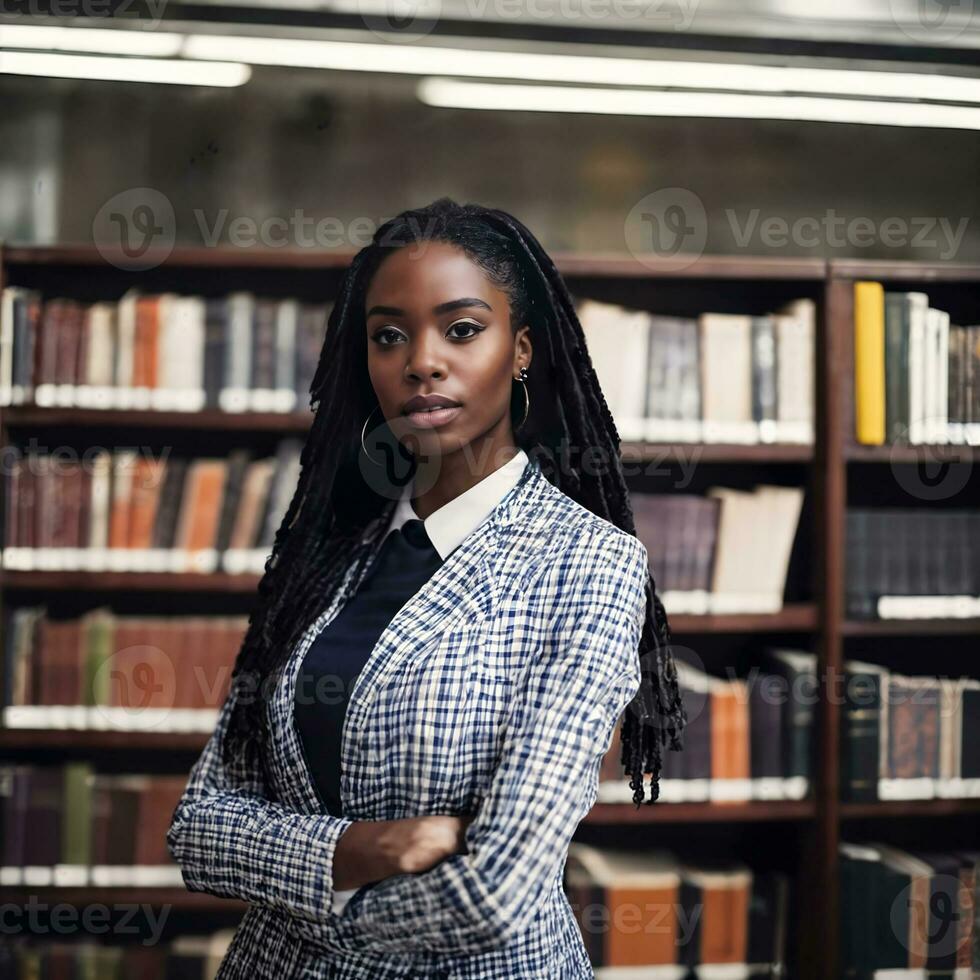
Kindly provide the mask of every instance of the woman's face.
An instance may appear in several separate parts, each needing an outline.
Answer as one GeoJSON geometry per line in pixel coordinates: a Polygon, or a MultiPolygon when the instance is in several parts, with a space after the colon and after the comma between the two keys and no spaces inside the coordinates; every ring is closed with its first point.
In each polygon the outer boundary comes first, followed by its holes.
{"type": "Polygon", "coordinates": [[[512,330],[508,297],[489,281],[481,269],[462,250],[441,242],[424,242],[398,249],[383,260],[367,289],[365,306],[369,375],[382,411],[396,437],[416,455],[442,457],[475,443],[489,450],[513,445],[510,405],[512,387],[521,367],[530,365],[531,347],[526,324],[516,331],[512,330]],[[428,396],[440,396],[446,406],[430,414],[411,410],[428,396]]]}

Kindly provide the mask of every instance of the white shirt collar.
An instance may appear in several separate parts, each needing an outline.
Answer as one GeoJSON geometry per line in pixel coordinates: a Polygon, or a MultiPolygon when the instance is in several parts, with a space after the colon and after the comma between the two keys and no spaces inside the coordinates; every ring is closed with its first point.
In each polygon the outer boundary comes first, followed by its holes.
{"type": "MultiPolygon", "coordinates": [[[[444,560],[469,534],[485,520],[507,493],[519,480],[529,459],[525,451],[521,448],[513,458],[471,487],[436,510],[423,521],[423,526],[438,554],[444,560]]],[[[411,503],[414,490],[414,479],[404,489],[395,510],[386,535],[409,520],[420,520],[411,503]]]]}

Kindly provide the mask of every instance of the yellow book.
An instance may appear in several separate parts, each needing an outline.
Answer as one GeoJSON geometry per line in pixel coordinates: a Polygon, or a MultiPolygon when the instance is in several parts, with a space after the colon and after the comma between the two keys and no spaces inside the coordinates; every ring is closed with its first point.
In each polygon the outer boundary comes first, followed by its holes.
{"type": "Polygon", "coordinates": [[[854,357],[855,431],[857,442],[868,445],[882,445],[885,440],[885,331],[884,290],[881,283],[870,281],[857,281],[854,285],[854,357]]]}

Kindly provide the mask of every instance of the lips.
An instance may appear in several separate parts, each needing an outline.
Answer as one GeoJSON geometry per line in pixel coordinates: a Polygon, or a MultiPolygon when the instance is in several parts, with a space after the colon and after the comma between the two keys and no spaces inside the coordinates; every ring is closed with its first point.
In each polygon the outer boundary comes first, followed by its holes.
{"type": "Polygon", "coordinates": [[[403,414],[407,415],[412,413],[427,412],[439,409],[460,407],[458,402],[442,395],[434,394],[430,395],[417,395],[410,399],[403,407],[403,414]]]}

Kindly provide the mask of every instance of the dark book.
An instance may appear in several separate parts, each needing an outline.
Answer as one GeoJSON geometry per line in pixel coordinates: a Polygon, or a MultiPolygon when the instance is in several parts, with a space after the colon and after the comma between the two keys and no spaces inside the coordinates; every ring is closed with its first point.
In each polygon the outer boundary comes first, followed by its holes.
{"type": "Polygon", "coordinates": [[[769,977],[786,976],[786,941],[790,891],[788,878],[784,873],[772,872],[754,875],[750,897],[748,924],[748,964],[769,966],[769,977]]]}
{"type": "Polygon", "coordinates": [[[762,652],[762,663],[765,669],[785,682],[786,697],[782,714],[782,735],[780,740],[782,755],[782,769],[784,778],[804,777],[808,780],[812,779],[813,769],[813,725],[815,693],[817,689],[816,676],[816,655],[810,652],[767,646],[762,652]]]}
{"type": "Polygon", "coordinates": [[[219,408],[219,394],[223,385],[226,352],[225,348],[228,322],[228,311],[226,298],[212,298],[205,301],[205,325],[203,383],[205,394],[205,408],[214,410],[219,408]]]}
{"type": "Polygon", "coordinates": [[[773,778],[781,780],[783,773],[783,758],[782,745],[783,729],[782,714],[786,706],[784,692],[775,690],[770,680],[765,680],[763,676],[749,678],[750,755],[751,775],[753,779],[773,778]]]}
{"type": "Polygon", "coordinates": [[[146,782],[146,776],[114,776],[95,790],[107,793],[109,798],[108,807],[108,819],[105,862],[110,865],[133,865],[136,852],[136,842],[139,831],[140,815],[140,794],[146,782]]]}
{"type": "Polygon", "coordinates": [[[840,782],[842,799],[854,802],[865,802],[878,800],[878,789],[882,708],[882,685],[888,673],[886,669],[877,665],[848,659],[844,664],[845,672],[844,702],[841,715],[841,765],[840,782]]]}
{"type": "Polygon", "coordinates": [[[276,344],[277,322],[277,300],[258,298],[253,309],[253,320],[251,370],[250,386],[253,392],[257,390],[270,391],[275,388],[276,344]]]}
{"type": "Polygon", "coordinates": [[[7,765],[0,768],[0,851],[0,867],[15,867],[22,866],[27,852],[26,841],[30,783],[30,767],[23,765],[7,765]]]}
{"type": "Polygon", "coordinates": [[[248,449],[236,449],[229,453],[227,474],[225,482],[215,546],[219,552],[227,550],[242,494],[242,488],[244,477],[251,455],[248,449]]]}
{"type": "Polygon", "coordinates": [[[683,661],[677,663],[678,681],[688,718],[688,723],[684,731],[683,767],[685,779],[704,781],[706,789],[712,776],[711,744],[712,740],[712,699],[707,681],[699,682],[696,671],[690,676],[690,668],[686,670],[683,661]]]}
{"type": "Polygon", "coordinates": [[[870,546],[871,524],[873,517],[867,510],[854,508],[847,512],[845,523],[845,602],[847,615],[852,618],[867,619],[875,618],[876,606],[871,593],[872,558],[873,553],[870,546]]]}
{"type": "Polygon", "coordinates": [[[962,741],[961,774],[964,779],[980,779],[980,688],[974,687],[964,687],[962,694],[963,699],[962,714],[962,741]]]}
{"type": "Polygon", "coordinates": [[[301,304],[297,326],[295,377],[298,410],[305,411],[311,407],[311,386],[316,371],[328,324],[329,315],[333,306],[332,302],[325,304],[301,304]]]}
{"type": "Polygon", "coordinates": [[[701,954],[703,925],[705,906],[704,896],[698,880],[683,873],[678,893],[678,902],[681,920],[689,924],[678,950],[678,962],[692,969],[701,963],[701,954]]]}
{"type": "Polygon", "coordinates": [[[25,830],[22,864],[30,866],[50,867],[61,861],[61,815],[64,802],[64,780],[62,768],[53,766],[32,766],[27,777],[27,805],[24,814],[25,830]]]}
{"type": "Polygon", "coordinates": [[[153,531],[153,547],[169,549],[174,547],[178,520],[184,485],[189,462],[186,458],[170,456],[166,461],[159,505],[156,513],[153,531]]]}
{"type": "Polygon", "coordinates": [[[885,369],[886,441],[895,443],[908,442],[909,411],[908,387],[910,319],[911,311],[907,293],[885,292],[885,369]]]}
{"type": "Polygon", "coordinates": [[[878,889],[881,880],[880,853],[874,848],[841,841],[839,845],[840,861],[840,896],[839,907],[840,923],[839,976],[844,980],[870,980],[875,967],[876,955],[875,937],[877,926],[876,918],[880,913],[880,900],[878,889]]]}

